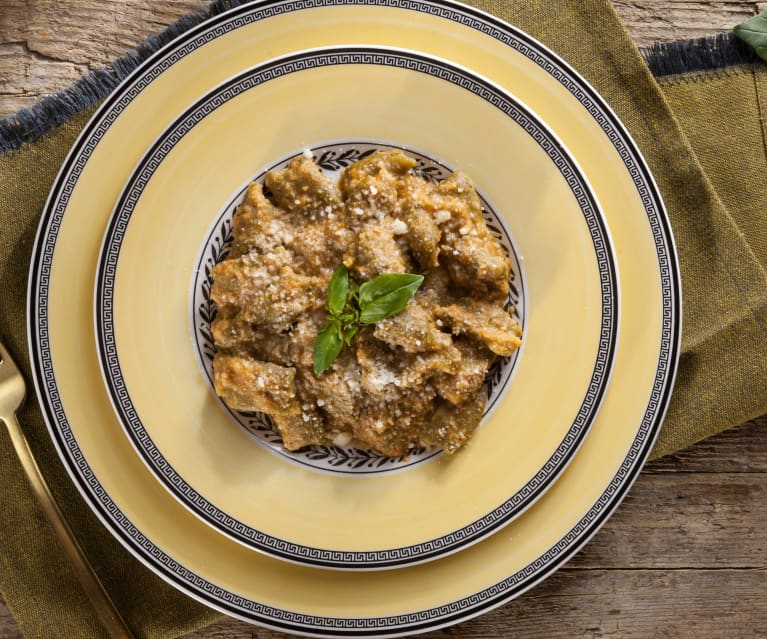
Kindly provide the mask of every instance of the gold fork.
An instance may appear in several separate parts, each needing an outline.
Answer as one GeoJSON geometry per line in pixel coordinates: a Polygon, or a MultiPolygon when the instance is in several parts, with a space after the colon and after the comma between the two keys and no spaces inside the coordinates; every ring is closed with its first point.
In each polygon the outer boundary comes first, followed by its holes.
{"type": "Polygon", "coordinates": [[[134,639],[131,632],[95,573],[54,499],[44,478],[33,456],[15,413],[23,404],[26,393],[25,382],[19,370],[6,349],[0,341],[0,419],[7,427],[16,452],[43,512],[56,534],[101,622],[114,639],[134,639]]]}

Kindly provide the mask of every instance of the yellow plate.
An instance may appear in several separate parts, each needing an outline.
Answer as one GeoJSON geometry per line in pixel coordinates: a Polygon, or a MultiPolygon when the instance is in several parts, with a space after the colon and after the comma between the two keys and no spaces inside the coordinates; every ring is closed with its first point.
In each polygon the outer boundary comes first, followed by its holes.
{"type": "Polygon", "coordinates": [[[510,522],[548,489],[574,455],[596,416],[610,376],[617,339],[618,299],[616,268],[605,223],[579,169],[557,139],[526,107],[489,82],[445,61],[400,49],[353,46],[298,52],[246,71],[202,97],[160,136],[132,175],[109,224],[98,271],[95,314],[102,368],[117,414],[143,459],[169,491],[213,527],[257,550],[311,565],[351,569],[398,567],[439,557],[472,544],[510,522]],[[223,254],[233,206],[221,204],[238,200],[255,167],[264,167],[311,147],[328,169],[377,147],[363,142],[372,137],[387,139],[388,145],[423,150],[419,157],[432,177],[440,167],[430,157],[474,175],[492,227],[514,258],[513,296],[524,330],[524,351],[492,372],[487,418],[464,451],[450,459],[427,450],[403,460],[371,455],[349,448],[314,447],[295,453],[286,450],[257,416],[238,415],[242,424],[262,425],[255,440],[234,424],[210,387],[210,368],[197,365],[213,350],[209,341],[211,309],[205,299],[209,268],[223,254]],[[310,117],[291,109],[306,96],[312,96],[310,117]],[[192,292],[201,292],[201,305],[189,303],[192,292]],[[560,365],[562,375],[551,375],[552,365],[560,365]],[[339,140],[347,135],[364,144],[339,140]],[[522,255],[527,277],[519,272],[522,255]],[[324,137],[336,142],[316,145],[324,137]]]}
{"type": "MultiPolygon", "coordinates": [[[[57,179],[41,223],[31,268],[28,311],[30,347],[38,396],[62,460],[82,494],[107,527],[134,555],[172,584],[201,601],[224,612],[278,629],[327,636],[411,634],[461,621],[505,602],[549,575],[581,547],[613,511],[637,475],[652,446],[668,402],[679,350],[680,324],[679,277],[669,225],[652,178],[628,134],[598,95],[561,60],[524,34],[486,14],[442,0],[383,0],[376,2],[294,0],[290,2],[264,2],[235,9],[198,26],[141,66],[104,104],[80,137],[57,179]],[[266,557],[214,531],[170,496],[138,458],[114,415],[100,375],[92,321],[94,281],[100,244],[111,212],[130,173],[155,138],[188,106],[222,81],[265,60],[306,48],[361,43],[411,48],[454,61],[495,82],[525,102],[547,122],[577,159],[599,198],[612,233],[621,274],[620,341],[611,383],[599,416],[582,448],[556,484],[529,510],[498,533],[462,551],[436,561],[397,570],[352,573],[316,569],[266,557]]],[[[552,366],[551,375],[564,375],[563,366],[552,366]]]]}

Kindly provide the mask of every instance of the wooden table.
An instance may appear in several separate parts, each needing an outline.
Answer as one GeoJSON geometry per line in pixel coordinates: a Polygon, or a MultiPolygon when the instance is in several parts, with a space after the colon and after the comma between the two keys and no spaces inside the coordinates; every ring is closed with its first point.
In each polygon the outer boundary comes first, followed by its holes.
{"type": "MultiPolygon", "coordinates": [[[[482,617],[424,637],[576,639],[610,637],[723,639],[767,638],[767,417],[703,442],[682,453],[649,464],[616,514],[575,558],[551,578],[522,597],[482,617]]],[[[0,0],[0,117],[32,103],[46,93],[62,88],[91,68],[102,65],[183,14],[204,6],[199,0],[0,0]]],[[[740,0],[612,0],[639,46],[656,41],[700,36],[727,29],[755,14],[765,4],[740,0]]],[[[231,619],[190,635],[185,639],[277,639],[284,636],[231,619]]],[[[0,639],[19,639],[23,636],[0,599],[0,639]]]]}

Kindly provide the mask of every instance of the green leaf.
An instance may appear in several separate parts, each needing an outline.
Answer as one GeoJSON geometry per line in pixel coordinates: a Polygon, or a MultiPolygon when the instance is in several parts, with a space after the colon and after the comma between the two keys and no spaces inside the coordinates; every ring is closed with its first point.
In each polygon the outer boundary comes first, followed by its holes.
{"type": "Polygon", "coordinates": [[[359,329],[359,324],[354,324],[347,327],[343,335],[343,340],[348,347],[351,343],[351,339],[355,336],[359,329]]]}
{"type": "Polygon", "coordinates": [[[408,302],[420,287],[424,279],[422,275],[408,274],[385,274],[377,277],[363,284],[359,290],[360,321],[365,324],[371,324],[392,316],[402,311],[406,306],[408,302]]]}
{"type": "Polygon", "coordinates": [[[342,313],[346,304],[347,297],[349,289],[349,277],[347,268],[342,263],[335,271],[329,283],[327,306],[331,314],[338,315],[342,313]]]}
{"type": "Polygon", "coordinates": [[[735,26],[733,30],[738,38],[744,41],[753,47],[758,55],[764,60],[767,60],[767,9],[765,11],[743,23],[735,26]]]}
{"type": "Polygon", "coordinates": [[[387,295],[400,289],[407,288],[412,288],[413,293],[418,290],[424,279],[422,275],[403,273],[393,273],[389,274],[380,275],[362,284],[359,289],[359,302],[360,308],[363,308],[376,299],[387,295]]]}
{"type": "Polygon", "coordinates": [[[343,346],[343,341],[340,329],[340,325],[337,321],[331,320],[317,336],[314,343],[314,370],[317,375],[322,374],[327,367],[334,361],[341,351],[343,346]]]}

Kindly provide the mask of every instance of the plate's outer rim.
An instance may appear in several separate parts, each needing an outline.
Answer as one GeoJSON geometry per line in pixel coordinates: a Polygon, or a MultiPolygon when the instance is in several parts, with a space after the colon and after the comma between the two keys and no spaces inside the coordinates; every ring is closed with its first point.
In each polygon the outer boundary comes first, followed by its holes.
{"type": "MultiPolygon", "coordinates": [[[[623,477],[615,476],[603,493],[603,498],[617,479],[619,487],[604,501],[600,498],[573,528],[544,554],[550,555],[544,567],[530,565],[514,574],[530,573],[520,583],[508,588],[502,581],[471,597],[451,602],[441,607],[447,613],[431,610],[413,614],[414,621],[410,623],[401,616],[393,620],[403,622],[388,628],[379,623],[382,619],[319,618],[325,622],[318,625],[299,624],[292,620],[306,616],[287,613],[288,623],[260,612],[248,615],[242,607],[223,600],[211,600],[209,594],[217,588],[195,575],[198,583],[185,582],[189,572],[151,543],[152,553],[123,531],[121,522],[143,537],[110,499],[113,520],[103,508],[93,486],[88,486],[76,469],[76,462],[57,429],[57,410],[43,389],[44,377],[36,333],[38,307],[35,296],[42,259],[50,265],[51,254],[40,256],[42,237],[50,222],[51,206],[59,190],[62,179],[83,142],[105,115],[120,94],[135,83],[135,79],[161,58],[175,51],[181,42],[241,13],[281,4],[285,0],[262,0],[235,8],[211,18],[177,37],[138,66],[99,107],[76,140],[57,176],[46,202],[35,239],[28,283],[28,345],[34,373],[34,387],[51,437],[70,478],[98,518],[136,559],[169,583],[205,605],[240,619],[279,630],[310,636],[401,636],[440,628],[470,619],[499,606],[528,590],[557,570],[592,538],[620,503],[636,479],[658,436],[675,380],[681,344],[681,288],[678,258],[668,216],[656,183],[636,143],[608,104],[579,73],[546,46],[517,28],[485,12],[452,0],[412,0],[410,9],[417,11],[416,5],[429,6],[436,12],[446,9],[467,15],[504,35],[499,41],[509,46],[508,37],[523,41],[586,93],[608,121],[601,128],[618,134],[637,166],[642,182],[649,190],[648,200],[660,225],[655,247],[663,246],[667,263],[669,296],[663,300],[670,325],[666,348],[669,356],[657,366],[653,393],[629,453],[621,465],[629,464],[623,477]],[[356,630],[336,629],[333,624],[349,628],[359,621],[356,630]],[[597,514],[591,521],[585,521],[592,512],[597,514]],[[478,595],[487,593],[487,597],[480,601],[478,595]],[[180,578],[176,572],[180,570],[186,574],[180,578]]],[[[397,0],[337,0],[335,4],[398,6],[397,0]]],[[[229,592],[229,602],[244,602],[241,597],[229,592]]],[[[40,318],[40,327],[47,329],[47,318],[40,318]]],[[[544,66],[537,60],[537,65],[546,73],[544,66]]],[[[97,490],[104,491],[96,479],[97,490]]]]}
{"type": "MultiPolygon", "coordinates": [[[[359,571],[399,568],[435,560],[471,546],[506,526],[528,509],[552,487],[579,450],[598,415],[610,383],[618,346],[620,311],[620,287],[617,261],[609,226],[596,196],[582,169],[562,141],[527,104],[501,87],[464,67],[435,56],[397,47],[351,45],[318,47],[274,58],[243,71],[214,87],[176,118],[155,140],[137,164],[119,197],[108,222],[98,261],[94,293],[94,323],[101,373],[115,414],[143,462],[168,492],[196,516],[215,529],[247,547],[281,559],[315,567],[359,571]],[[112,289],[104,281],[113,283],[120,244],[113,236],[125,233],[131,216],[123,213],[130,200],[132,210],[149,178],[143,167],[158,168],[157,153],[167,147],[177,128],[187,133],[183,125],[196,116],[203,104],[213,102],[218,109],[220,95],[251,79],[255,73],[263,73],[270,80],[274,68],[309,59],[346,55],[393,55],[444,68],[495,93],[521,112],[557,150],[546,154],[558,153],[584,191],[579,198],[569,180],[563,175],[577,200],[587,200],[596,230],[589,230],[594,250],[598,257],[597,235],[603,244],[604,257],[599,261],[602,292],[601,334],[609,329],[609,338],[603,348],[601,339],[586,397],[566,433],[539,471],[516,492],[481,518],[434,538],[403,546],[372,551],[342,550],[312,547],[278,538],[256,529],[219,509],[186,482],[159,450],[138,416],[120,372],[113,328],[113,313],[105,320],[105,288],[112,289]],[[517,495],[528,493],[520,503],[513,503],[517,495]],[[551,470],[541,479],[538,475],[550,466],[551,470]],[[110,256],[109,248],[118,251],[110,256]],[[606,302],[605,290],[611,293],[606,302]]],[[[331,62],[324,66],[371,63],[362,61],[331,62]]],[[[591,227],[586,211],[581,209],[587,225],[591,227]]]]}

